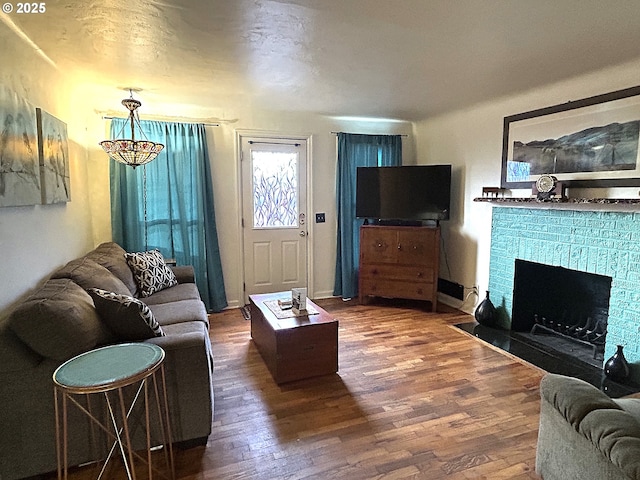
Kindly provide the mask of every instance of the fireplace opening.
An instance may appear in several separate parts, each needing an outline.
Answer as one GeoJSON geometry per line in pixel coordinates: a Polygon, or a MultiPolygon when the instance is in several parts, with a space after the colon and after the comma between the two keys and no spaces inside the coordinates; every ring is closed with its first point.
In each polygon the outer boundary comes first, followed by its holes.
{"type": "Polygon", "coordinates": [[[612,279],[611,277],[516,259],[511,331],[526,342],[571,355],[582,361],[598,367],[602,367],[606,338],[610,291],[612,279]]]}

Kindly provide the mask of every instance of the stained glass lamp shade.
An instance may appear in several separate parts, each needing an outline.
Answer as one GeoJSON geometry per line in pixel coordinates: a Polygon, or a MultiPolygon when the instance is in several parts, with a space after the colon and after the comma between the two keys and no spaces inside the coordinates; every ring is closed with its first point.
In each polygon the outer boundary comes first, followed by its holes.
{"type": "MultiPolygon", "coordinates": [[[[109,156],[116,161],[134,167],[145,164],[155,159],[164,148],[163,144],[153,142],[147,139],[139,140],[135,140],[135,128],[136,124],[143,137],[145,136],[140,126],[136,110],[141,106],[141,102],[132,98],[122,100],[122,104],[129,110],[129,117],[131,132],[131,139],[126,139],[106,140],[99,143],[100,145],[109,156]]],[[[118,135],[122,135],[122,130],[118,135]]]]}

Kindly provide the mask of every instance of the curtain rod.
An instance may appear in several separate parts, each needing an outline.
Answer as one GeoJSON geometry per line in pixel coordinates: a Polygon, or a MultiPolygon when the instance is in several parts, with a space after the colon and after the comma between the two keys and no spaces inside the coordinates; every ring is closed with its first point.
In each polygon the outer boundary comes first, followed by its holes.
{"type": "Polygon", "coordinates": [[[298,147],[302,144],[298,143],[287,143],[279,142],[259,141],[253,141],[251,140],[247,143],[254,145],[252,144],[257,144],[278,145],[288,145],[298,147]]]}
{"type": "MultiPolygon", "coordinates": [[[[147,119],[150,121],[162,121],[166,122],[169,121],[173,121],[179,123],[192,123],[201,124],[205,126],[211,126],[218,127],[221,125],[218,123],[210,123],[206,122],[194,121],[193,120],[189,121],[180,122],[176,120],[163,120],[147,119]]],[[[104,120],[110,120],[115,119],[128,120],[128,117],[108,116],[102,116],[103,121],[104,120]]],[[[140,120],[145,120],[144,118],[140,120]]]]}
{"type": "MultiPolygon", "coordinates": [[[[367,134],[357,133],[357,135],[397,135],[395,134],[367,134]]],[[[336,134],[343,133],[350,133],[348,132],[340,132],[332,131],[331,134],[338,135],[336,134]]],[[[402,137],[408,137],[408,134],[398,134],[402,137]]],[[[355,133],[351,133],[349,134],[353,134],[355,133]]]]}

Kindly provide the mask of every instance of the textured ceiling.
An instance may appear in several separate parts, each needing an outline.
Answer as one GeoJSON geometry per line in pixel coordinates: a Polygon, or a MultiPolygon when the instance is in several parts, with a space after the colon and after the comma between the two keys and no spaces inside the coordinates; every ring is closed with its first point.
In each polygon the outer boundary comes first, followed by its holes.
{"type": "Polygon", "coordinates": [[[163,1],[135,0],[69,1],[46,2],[46,14],[2,14],[4,23],[25,34],[56,66],[97,91],[96,109],[118,109],[113,98],[122,99],[121,87],[142,88],[141,97],[151,110],[159,105],[171,112],[151,112],[178,115],[195,111],[212,117],[239,106],[270,110],[305,111],[328,115],[367,116],[414,120],[640,58],[640,7],[637,1],[605,0],[187,0],[163,1]]]}

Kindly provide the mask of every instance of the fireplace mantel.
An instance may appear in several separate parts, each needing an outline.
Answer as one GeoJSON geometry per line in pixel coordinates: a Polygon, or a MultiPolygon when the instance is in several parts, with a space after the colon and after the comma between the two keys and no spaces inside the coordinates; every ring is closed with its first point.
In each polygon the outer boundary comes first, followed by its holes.
{"type": "Polygon", "coordinates": [[[539,200],[534,197],[477,197],[472,201],[476,202],[489,203],[494,206],[498,207],[527,208],[552,209],[579,210],[596,210],[619,211],[640,211],[640,198],[554,198],[543,200],[539,200]]]}

